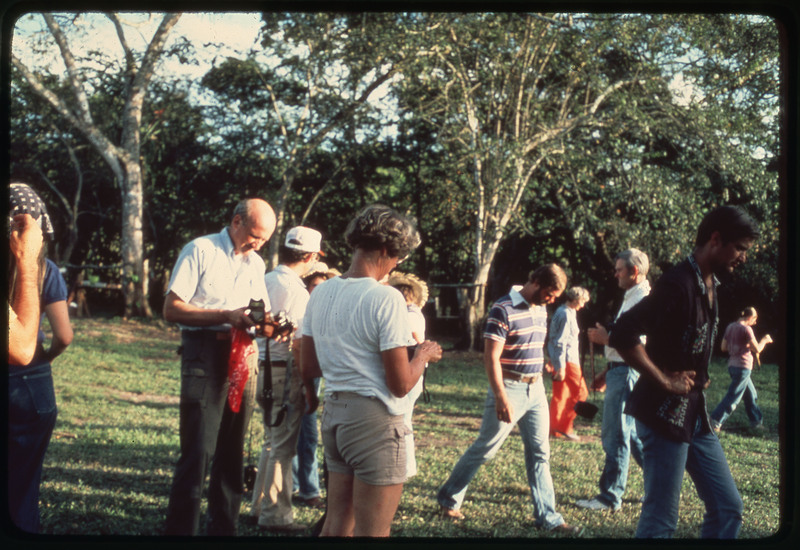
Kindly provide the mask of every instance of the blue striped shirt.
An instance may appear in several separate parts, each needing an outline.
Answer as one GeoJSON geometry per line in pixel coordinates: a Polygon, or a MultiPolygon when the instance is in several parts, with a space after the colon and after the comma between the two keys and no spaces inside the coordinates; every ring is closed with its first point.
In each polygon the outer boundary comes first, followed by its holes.
{"type": "Polygon", "coordinates": [[[544,355],[543,349],[547,328],[547,314],[545,305],[531,305],[518,293],[522,286],[514,286],[508,294],[495,302],[490,310],[483,335],[484,339],[490,339],[504,343],[500,359],[501,369],[524,374],[540,373],[543,369],[544,355]]]}

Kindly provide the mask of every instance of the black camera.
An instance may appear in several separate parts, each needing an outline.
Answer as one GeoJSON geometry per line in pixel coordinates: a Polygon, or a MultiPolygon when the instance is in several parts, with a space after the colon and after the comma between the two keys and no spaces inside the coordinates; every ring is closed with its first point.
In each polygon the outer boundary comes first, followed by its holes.
{"type": "Polygon", "coordinates": [[[272,324],[275,328],[275,332],[282,334],[286,333],[287,334],[292,332],[297,329],[297,324],[293,321],[285,311],[280,311],[273,316],[272,324]]]}
{"type": "Polygon", "coordinates": [[[258,326],[263,326],[265,322],[266,313],[265,312],[265,305],[263,300],[258,300],[250,299],[248,307],[251,312],[247,315],[253,323],[258,326]]]}

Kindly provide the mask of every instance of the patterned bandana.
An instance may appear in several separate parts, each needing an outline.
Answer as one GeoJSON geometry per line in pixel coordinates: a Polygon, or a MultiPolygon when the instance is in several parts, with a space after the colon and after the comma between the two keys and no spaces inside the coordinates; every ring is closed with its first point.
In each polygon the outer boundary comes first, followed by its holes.
{"type": "Polygon", "coordinates": [[[11,183],[9,189],[9,227],[11,224],[15,215],[28,213],[36,220],[43,232],[52,235],[54,232],[52,224],[44,203],[32,188],[26,184],[22,183],[11,183]]]}

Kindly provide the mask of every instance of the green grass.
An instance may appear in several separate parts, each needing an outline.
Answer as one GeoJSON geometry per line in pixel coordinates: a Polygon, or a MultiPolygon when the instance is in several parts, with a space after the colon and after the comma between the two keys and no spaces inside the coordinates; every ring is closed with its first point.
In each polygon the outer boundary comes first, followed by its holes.
{"type": "MultiPolygon", "coordinates": [[[[161,532],[174,465],[178,457],[179,334],[175,328],[162,322],[75,319],[75,342],[53,366],[59,411],[58,422],[46,456],[42,488],[42,532],[46,534],[117,535],[157,535],[161,532]]],[[[418,402],[414,420],[419,474],[407,483],[393,526],[393,537],[557,537],[534,529],[529,491],[526,483],[522,445],[516,429],[493,460],[484,465],[471,483],[462,510],[468,519],[455,523],[438,519],[434,495],[459,457],[477,435],[487,386],[479,354],[447,351],[443,360],[430,368],[427,385],[432,397],[431,403],[418,402]]],[[[721,440],[745,504],[744,521],[740,538],[753,539],[775,536],[780,526],[780,476],[778,366],[767,364],[753,374],[768,431],[757,434],[748,432],[745,411],[737,409],[722,431],[721,440]]],[[[624,505],[618,513],[592,512],[576,508],[573,501],[595,495],[603,461],[599,415],[590,423],[578,418],[576,429],[585,439],[579,443],[552,441],[551,467],[559,510],[568,523],[585,526],[585,538],[632,538],[643,494],[641,469],[632,463],[624,505]]],[[[704,508],[686,475],[682,495],[678,537],[698,538],[704,508]]],[[[712,363],[712,385],[706,394],[712,408],[727,390],[729,379],[723,360],[712,363]]],[[[264,431],[258,414],[251,423],[251,444],[244,449],[246,463],[255,463],[264,431]]],[[[244,499],[240,536],[270,537],[248,521],[250,493],[244,499]]],[[[295,521],[311,525],[322,515],[320,511],[297,506],[295,521]]],[[[590,401],[602,407],[603,394],[591,394],[590,401]]]]}

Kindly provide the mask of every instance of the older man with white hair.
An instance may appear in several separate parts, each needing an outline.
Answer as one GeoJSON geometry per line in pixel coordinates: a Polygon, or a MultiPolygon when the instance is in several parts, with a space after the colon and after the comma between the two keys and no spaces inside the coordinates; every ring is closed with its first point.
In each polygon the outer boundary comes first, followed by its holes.
{"type": "MultiPolygon", "coordinates": [[[[229,376],[229,361],[234,347],[234,338],[255,326],[249,307],[251,300],[261,300],[269,312],[269,299],[264,281],[265,263],[257,252],[270,238],[276,226],[275,212],[266,201],[256,198],[241,200],[235,207],[231,222],[219,232],[194,239],[181,250],[172,273],[163,309],[164,319],[181,327],[180,449],[170,495],[165,528],[166,535],[197,535],[199,530],[201,499],[209,464],[211,465],[208,493],[208,535],[236,536],[243,489],[243,444],[254,403],[256,361],[245,363],[246,375],[229,376]]],[[[268,327],[265,323],[258,328],[263,332],[268,327]]]]}
{"type": "MultiPolygon", "coordinates": [[[[606,457],[599,484],[600,493],[592,499],[575,502],[579,507],[595,510],[616,510],[620,508],[627,481],[630,456],[641,466],[642,462],[642,444],[637,436],[634,418],[623,412],[635,384],[640,374],[625,363],[617,351],[608,345],[608,330],[597,322],[596,327],[587,331],[591,342],[605,346],[607,366],[594,380],[593,387],[606,386],[601,434],[602,444],[606,457]]],[[[617,314],[617,318],[650,293],[650,285],[646,277],[649,269],[649,260],[647,255],[638,249],[632,248],[621,252],[616,256],[614,274],[620,288],[625,290],[623,301],[617,314]]]]}

